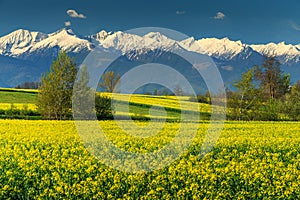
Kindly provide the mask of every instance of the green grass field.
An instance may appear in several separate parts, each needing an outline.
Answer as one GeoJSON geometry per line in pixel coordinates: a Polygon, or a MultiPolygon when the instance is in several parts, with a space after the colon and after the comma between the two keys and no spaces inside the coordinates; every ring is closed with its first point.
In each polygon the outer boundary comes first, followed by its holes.
{"type": "Polygon", "coordinates": [[[36,104],[37,90],[30,90],[12,89],[0,88],[0,103],[12,103],[31,104],[36,104]]]}

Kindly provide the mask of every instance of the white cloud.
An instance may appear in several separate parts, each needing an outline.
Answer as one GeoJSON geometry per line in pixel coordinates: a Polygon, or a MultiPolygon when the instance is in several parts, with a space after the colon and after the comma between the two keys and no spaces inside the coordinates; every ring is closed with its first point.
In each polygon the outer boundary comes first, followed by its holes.
{"type": "Polygon", "coordinates": [[[232,71],[233,69],[233,67],[228,65],[229,66],[221,66],[221,68],[228,71],[232,71]]]}
{"type": "Polygon", "coordinates": [[[83,14],[79,14],[76,10],[67,10],[67,14],[71,17],[74,18],[79,18],[84,19],[87,17],[83,14]]]}
{"type": "Polygon", "coordinates": [[[298,31],[300,31],[300,25],[299,25],[292,21],[290,21],[290,26],[294,29],[298,31]]]}
{"type": "Polygon", "coordinates": [[[65,24],[65,26],[71,26],[71,22],[70,21],[66,21],[65,24]]]}
{"type": "Polygon", "coordinates": [[[216,13],[216,15],[214,17],[214,19],[219,20],[221,20],[225,18],[226,16],[224,13],[220,12],[216,13]]]}
{"type": "Polygon", "coordinates": [[[177,16],[178,15],[181,15],[186,14],[186,11],[176,11],[177,16]]]}

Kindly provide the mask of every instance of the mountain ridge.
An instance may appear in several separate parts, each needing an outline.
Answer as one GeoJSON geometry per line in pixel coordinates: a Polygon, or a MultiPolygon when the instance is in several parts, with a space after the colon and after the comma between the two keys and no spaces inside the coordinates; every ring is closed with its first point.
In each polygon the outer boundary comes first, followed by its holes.
{"type": "MultiPolygon", "coordinates": [[[[25,47],[34,46],[34,49],[43,46],[40,44],[43,40],[50,41],[47,43],[54,43],[68,52],[75,52],[81,49],[70,47],[70,43],[77,45],[81,45],[81,48],[85,47],[91,50],[91,39],[97,41],[105,47],[110,47],[114,46],[105,40],[109,40],[113,37],[120,37],[120,35],[129,35],[126,39],[130,39],[134,42],[140,42],[144,38],[152,38],[149,36],[155,36],[156,41],[160,42],[168,40],[173,40],[160,33],[150,32],[142,37],[140,36],[120,31],[113,32],[109,32],[102,30],[94,34],[82,37],[76,35],[71,29],[63,28],[59,30],[48,34],[36,31],[31,31],[24,29],[19,29],[1,37],[0,38],[0,54],[8,56],[17,56],[26,51],[25,47]],[[57,44],[63,40],[59,41],[59,39],[53,40],[53,37],[57,37],[57,35],[70,36],[64,39],[69,41],[64,44],[57,44]],[[18,47],[18,51],[12,52],[7,50],[12,46],[18,47]],[[24,47],[23,51],[19,50],[24,47]],[[70,42],[70,38],[74,40],[70,42]],[[140,40],[133,41],[138,38],[140,40]],[[25,41],[26,37],[28,41],[25,41]],[[160,38],[157,36],[160,35],[160,38]],[[10,54],[6,53],[10,52],[10,54]]],[[[201,38],[197,40],[194,37],[186,38],[192,43],[197,43],[202,48],[202,52],[198,49],[194,49],[189,45],[186,44],[187,41],[175,41],[182,45],[185,49],[209,55],[214,57],[226,59],[231,59],[246,48],[250,48],[262,55],[280,57],[284,57],[285,59],[281,61],[282,65],[291,61],[299,62],[300,54],[300,44],[294,45],[283,42],[275,43],[271,42],[266,44],[248,44],[244,43],[240,40],[231,40],[227,37],[221,38],[201,38]]],[[[123,53],[130,50],[128,48],[122,51],[123,53]]]]}
{"type": "MultiPolygon", "coordinates": [[[[292,80],[295,81],[300,74],[299,70],[300,64],[300,44],[296,45],[286,44],[286,42],[262,44],[244,44],[241,40],[233,41],[226,37],[221,39],[215,38],[203,38],[197,39],[190,37],[179,41],[169,38],[162,33],[154,32],[150,32],[141,36],[120,31],[112,32],[108,32],[103,30],[91,35],[82,37],[75,34],[72,29],[64,28],[52,33],[46,34],[41,32],[19,29],[4,36],[0,37],[0,55],[6,57],[15,59],[11,66],[13,71],[17,72],[25,62],[27,67],[32,63],[30,70],[35,69],[36,71],[32,77],[22,67],[22,72],[26,77],[19,73],[15,77],[8,77],[7,80],[14,80],[13,83],[5,82],[5,77],[0,75],[1,84],[13,86],[12,84],[21,83],[25,81],[36,81],[40,78],[35,74],[42,74],[49,69],[51,62],[56,57],[59,50],[64,50],[72,56],[76,56],[78,65],[82,62],[87,54],[93,50],[97,45],[108,50],[117,51],[123,55],[130,54],[130,58],[137,57],[141,54],[147,55],[147,50],[152,52],[158,49],[165,51],[171,51],[175,49],[182,49],[210,56],[214,60],[222,75],[225,82],[229,82],[231,84],[239,78],[242,72],[256,64],[261,64],[264,56],[275,56],[282,64],[284,69],[287,73],[292,72],[292,80]],[[18,59],[18,64],[15,63],[18,59]]],[[[9,59],[5,59],[8,61],[0,63],[0,70],[5,68],[9,59]]]]}

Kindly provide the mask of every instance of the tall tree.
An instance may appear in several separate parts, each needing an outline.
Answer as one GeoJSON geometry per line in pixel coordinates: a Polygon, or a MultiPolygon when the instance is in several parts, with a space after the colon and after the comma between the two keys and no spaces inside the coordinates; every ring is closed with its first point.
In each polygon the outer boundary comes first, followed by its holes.
{"type": "Polygon", "coordinates": [[[101,78],[102,78],[102,82],[99,83],[99,86],[104,89],[104,91],[112,93],[113,92],[118,92],[117,88],[116,87],[120,80],[120,75],[115,75],[114,71],[108,71],[104,73],[101,78]]]}
{"type": "Polygon", "coordinates": [[[44,118],[51,119],[56,119],[61,120],[66,118],[71,115],[72,103],[72,98],[73,86],[76,78],[77,72],[77,68],[75,62],[68,56],[66,52],[60,51],[57,57],[53,62],[50,68],[50,71],[44,75],[41,79],[41,86],[39,87],[38,102],[38,108],[44,118]]]}
{"type": "Polygon", "coordinates": [[[109,119],[113,118],[113,113],[114,111],[112,107],[112,101],[110,97],[104,95],[97,92],[89,86],[89,80],[90,80],[88,71],[86,66],[82,66],[80,71],[79,71],[77,80],[74,85],[73,94],[73,113],[76,119],[81,119],[85,120],[94,119],[94,115],[95,113],[98,119],[109,119]]]}
{"type": "Polygon", "coordinates": [[[183,96],[184,94],[183,89],[179,86],[181,85],[176,85],[174,88],[174,94],[177,96],[183,96]]]}
{"type": "Polygon", "coordinates": [[[259,100],[258,96],[259,90],[258,91],[257,86],[254,82],[254,74],[255,70],[256,69],[252,68],[251,69],[244,73],[242,75],[241,79],[237,81],[234,85],[237,89],[237,91],[233,93],[230,93],[229,98],[230,96],[229,106],[236,110],[235,111],[236,118],[240,120],[248,118],[249,120],[248,112],[251,108],[255,106],[259,100]]]}
{"type": "Polygon", "coordinates": [[[72,98],[73,106],[73,115],[76,116],[76,119],[92,119],[92,118],[94,111],[94,102],[93,104],[95,94],[95,90],[89,86],[89,83],[90,77],[86,66],[82,66],[78,73],[77,81],[74,84],[73,94],[72,98]]]}
{"type": "Polygon", "coordinates": [[[264,61],[260,67],[259,66],[255,66],[256,70],[256,79],[261,82],[260,83],[260,88],[268,99],[277,99],[283,96],[288,91],[290,84],[290,76],[287,74],[285,74],[281,71],[280,66],[280,62],[274,57],[265,57],[264,61]]]}

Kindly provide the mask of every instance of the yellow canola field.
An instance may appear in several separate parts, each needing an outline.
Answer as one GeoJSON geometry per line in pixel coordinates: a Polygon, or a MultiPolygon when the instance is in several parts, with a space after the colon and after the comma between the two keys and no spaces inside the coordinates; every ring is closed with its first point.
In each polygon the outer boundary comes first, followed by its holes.
{"type": "MultiPolygon", "coordinates": [[[[201,145],[208,127],[208,123],[199,123],[198,134],[192,144],[184,155],[168,166],[160,170],[148,173],[137,174],[121,172],[106,166],[92,156],[84,147],[72,121],[44,121],[0,120],[0,199],[300,199],[300,123],[270,122],[227,122],[219,140],[213,151],[200,160],[199,155],[201,145]]],[[[161,148],[172,140],[180,124],[167,122],[161,132],[154,137],[134,139],[130,134],[140,130],[128,129],[126,134],[117,126],[115,121],[99,121],[107,136],[118,148],[130,151],[142,152],[153,151],[161,148]]],[[[140,126],[146,126],[148,122],[136,122],[140,126]]]]}
{"type": "Polygon", "coordinates": [[[34,104],[29,104],[31,103],[26,104],[22,103],[12,103],[14,104],[8,103],[0,103],[0,110],[8,110],[13,108],[14,109],[24,110],[24,109],[36,111],[37,110],[37,106],[34,104]]]}
{"type": "Polygon", "coordinates": [[[198,111],[203,112],[211,112],[211,107],[209,104],[197,103],[189,101],[189,97],[183,96],[157,96],[145,95],[137,94],[131,95],[127,94],[123,94],[113,93],[115,94],[107,93],[103,93],[103,95],[107,95],[108,96],[113,97],[114,100],[118,100],[128,102],[140,104],[151,105],[158,105],[164,107],[176,109],[180,110],[195,111],[196,111],[195,108],[198,108],[198,111]]]}

